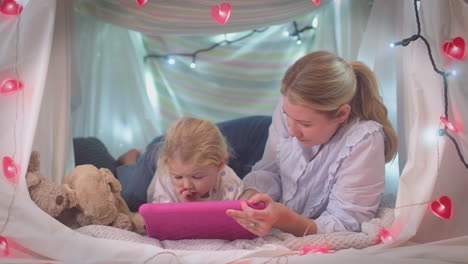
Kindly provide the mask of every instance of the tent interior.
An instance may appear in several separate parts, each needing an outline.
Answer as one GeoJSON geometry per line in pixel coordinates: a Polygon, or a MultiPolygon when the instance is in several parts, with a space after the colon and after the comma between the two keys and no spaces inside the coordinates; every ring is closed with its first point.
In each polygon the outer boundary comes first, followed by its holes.
{"type": "MultiPolygon", "coordinates": [[[[0,14],[0,112],[1,120],[0,155],[2,162],[0,181],[0,262],[17,263],[126,263],[336,263],[344,261],[354,263],[468,263],[468,208],[465,204],[468,200],[468,136],[464,126],[468,119],[463,113],[468,113],[468,66],[466,59],[447,56],[442,46],[453,45],[455,37],[468,39],[468,0],[354,0],[350,1],[336,0],[239,0],[231,2],[231,15],[224,26],[219,24],[210,16],[210,8],[223,2],[212,0],[149,0],[141,6],[144,1],[122,0],[2,0],[0,6],[13,2],[23,7],[17,14],[0,14]],[[30,198],[25,178],[31,151],[36,150],[40,153],[40,170],[50,181],[61,183],[63,177],[75,168],[74,138],[93,137],[100,139],[114,159],[131,148],[143,149],[154,138],[163,134],[174,120],[188,115],[219,122],[255,115],[271,116],[280,95],[281,79],[287,68],[301,56],[316,50],[328,50],[350,61],[363,61],[376,73],[382,97],[399,138],[398,157],[386,165],[386,194],[395,199],[390,210],[395,219],[386,227],[393,238],[387,241],[371,241],[365,246],[342,245],[328,254],[297,254],[297,243],[322,241],[325,237],[317,235],[289,240],[261,239],[253,241],[156,241],[136,234],[122,233],[117,237],[91,235],[68,228],[38,208],[30,198]],[[438,217],[430,210],[433,203],[440,204],[443,196],[450,197],[453,214],[449,220],[438,217]],[[5,80],[15,80],[8,91],[5,80]],[[285,243],[294,240],[295,248],[285,243]]],[[[331,234],[327,241],[338,244],[347,239],[331,234]]]]}

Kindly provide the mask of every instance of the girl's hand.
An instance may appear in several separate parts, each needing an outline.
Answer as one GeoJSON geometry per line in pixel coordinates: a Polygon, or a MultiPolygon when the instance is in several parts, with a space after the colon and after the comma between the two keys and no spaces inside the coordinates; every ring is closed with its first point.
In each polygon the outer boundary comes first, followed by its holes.
{"type": "Polygon", "coordinates": [[[273,201],[268,195],[264,194],[254,194],[248,201],[249,203],[254,204],[261,202],[265,203],[265,208],[258,210],[252,208],[243,201],[241,203],[242,211],[235,210],[231,209],[226,211],[227,215],[232,217],[237,222],[247,230],[259,236],[263,236],[269,233],[271,228],[274,227],[286,210],[289,210],[285,206],[279,203],[273,201]]]}

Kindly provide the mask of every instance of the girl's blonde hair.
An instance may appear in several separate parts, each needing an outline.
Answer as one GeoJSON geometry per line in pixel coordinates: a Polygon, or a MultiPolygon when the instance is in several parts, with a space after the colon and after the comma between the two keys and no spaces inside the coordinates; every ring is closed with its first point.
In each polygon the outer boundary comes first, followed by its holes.
{"type": "Polygon", "coordinates": [[[208,121],[190,117],[184,117],[175,122],[168,131],[164,139],[164,144],[159,154],[159,159],[166,164],[172,159],[179,158],[182,163],[191,164],[198,166],[214,165],[217,166],[228,159],[229,155],[228,146],[226,140],[216,125],[208,121]]]}
{"type": "Polygon", "coordinates": [[[382,125],[385,135],[385,158],[386,162],[391,161],[396,155],[398,143],[398,138],[387,116],[387,110],[379,94],[377,81],[374,73],[364,64],[360,62],[354,62],[348,63],[341,58],[331,53],[324,51],[317,51],[309,54],[296,61],[287,71],[283,79],[282,84],[281,93],[294,103],[301,104],[323,113],[331,117],[335,115],[340,106],[348,103],[351,107],[351,115],[366,120],[374,120],[382,125]]]}

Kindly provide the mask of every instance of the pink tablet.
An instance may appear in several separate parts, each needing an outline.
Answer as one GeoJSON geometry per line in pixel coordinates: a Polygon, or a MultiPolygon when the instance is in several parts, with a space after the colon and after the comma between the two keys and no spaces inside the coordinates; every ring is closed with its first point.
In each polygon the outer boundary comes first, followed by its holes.
{"type": "MultiPolygon", "coordinates": [[[[191,202],[169,203],[148,203],[144,204],[139,207],[139,212],[144,219],[147,232],[149,237],[155,238],[161,240],[200,239],[223,239],[227,240],[244,239],[252,239],[258,236],[246,230],[233,219],[225,214],[227,209],[242,210],[240,201],[207,201],[205,202],[191,202]]],[[[248,205],[256,209],[264,209],[264,203],[260,203],[255,205],[248,205]]]]}

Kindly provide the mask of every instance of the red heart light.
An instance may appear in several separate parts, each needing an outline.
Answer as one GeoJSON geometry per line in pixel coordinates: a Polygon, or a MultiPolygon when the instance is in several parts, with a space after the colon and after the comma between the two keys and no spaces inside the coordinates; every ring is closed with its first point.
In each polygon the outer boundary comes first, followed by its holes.
{"type": "Polygon", "coordinates": [[[297,253],[297,255],[306,255],[310,254],[317,253],[325,254],[330,253],[327,245],[317,245],[307,244],[303,246],[301,252],[297,253]]]}
{"type": "Polygon", "coordinates": [[[229,3],[223,3],[220,5],[211,7],[211,15],[216,22],[221,25],[224,25],[230,17],[231,7],[229,3]]]}
{"type": "Polygon", "coordinates": [[[439,217],[443,219],[447,219],[447,220],[451,218],[453,213],[452,202],[450,198],[451,197],[445,196],[441,196],[438,201],[433,201],[431,204],[431,209],[434,214],[439,217]]]}
{"type": "Polygon", "coordinates": [[[5,176],[10,182],[15,183],[16,183],[16,176],[19,172],[19,166],[15,164],[15,163],[11,157],[7,156],[5,156],[2,161],[4,177],[5,176]]]}
{"type": "Polygon", "coordinates": [[[443,116],[441,116],[440,119],[443,124],[450,130],[456,133],[459,132],[459,129],[451,122],[446,118],[443,116]]]}
{"type": "Polygon", "coordinates": [[[148,0],[136,0],[137,5],[140,7],[141,7],[146,4],[148,0]]]}
{"type": "Polygon", "coordinates": [[[319,6],[320,4],[320,0],[312,0],[312,2],[316,5],[314,6],[319,6]]]}
{"type": "Polygon", "coordinates": [[[23,88],[23,84],[15,79],[5,79],[0,85],[0,94],[3,95],[8,95],[14,93],[19,90],[23,88]]]}
{"type": "Polygon", "coordinates": [[[456,37],[450,42],[444,42],[441,47],[442,51],[442,53],[446,56],[459,60],[463,60],[465,56],[465,40],[461,37],[456,37]]]}
{"type": "Polygon", "coordinates": [[[17,3],[16,1],[12,0],[3,0],[0,5],[0,12],[6,15],[16,15],[14,16],[20,15],[23,10],[23,6],[17,3]]]}
{"type": "Polygon", "coordinates": [[[389,243],[394,241],[394,238],[390,231],[384,228],[383,227],[380,231],[380,238],[382,243],[389,243]]]}
{"type": "Polygon", "coordinates": [[[2,236],[0,236],[0,256],[5,257],[9,255],[9,251],[8,242],[6,238],[2,236]]]}

